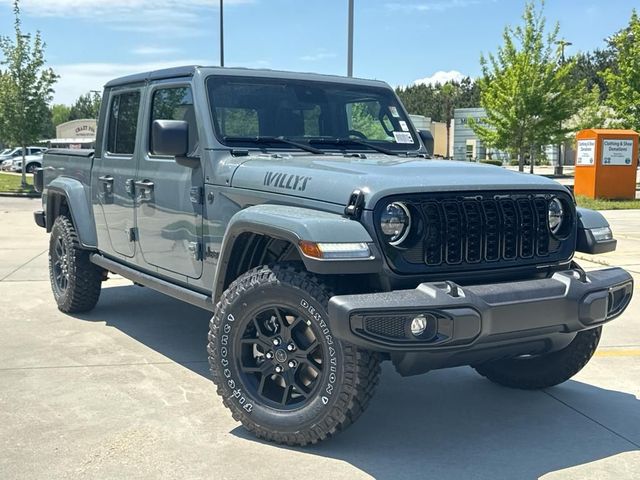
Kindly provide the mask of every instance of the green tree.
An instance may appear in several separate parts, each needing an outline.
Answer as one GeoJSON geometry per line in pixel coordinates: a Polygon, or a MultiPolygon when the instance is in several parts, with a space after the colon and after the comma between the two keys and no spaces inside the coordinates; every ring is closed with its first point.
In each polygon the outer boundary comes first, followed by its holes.
{"type": "Polygon", "coordinates": [[[619,119],[618,126],[640,131],[640,19],[634,9],[628,27],[615,34],[611,40],[616,60],[616,64],[605,71],[603,75],[609,92],[606,103],[615,111],[619,119]]]}
{"type": "Polygon", "coordinates": [[[51,108],[51,116],[53,127],[56,127],[61,124],[67,122],[70,118],[70,109],[67,105],[61,104],[54,104],[51,108]]]}
{"type": "Polygon", "coordinates": [[[601,102],[602,94],[596,85],[591,91],[586,92],[582,108],[567,122],[567,126],[573,131],[597,128],[609,128],[615,121],[615,111],[601,102]]]}
{"type": "Polygon", "coordinates": [[[506,26],[503,35],[503,44],[496,53],[481,57],[483,76],[480,80],[481,104],[488,115],[483,123],[473,122],[472,126],[480,138],[486,145],[505,150],[518,157],[520,171],[524,171],[524,162],[527,155],[531,156],[531,172],[534,164],[533,158],[540,150],[541,146],[560,142],[570,130],[564,123],[580,109],[584,96],[584,82],[576,82],[571,77],[574,66],[572,61],[562,63],[558,44],[559,24],[547,32],[543,12],[544,2],[540,1],[538,9],[534,2],[527,3],[523,15],[523,24],[515,27],[506,26]]]}
{"type": "Polygon", "coordinates": [[[576,82],[584,81],[587,89],[591,92],[596,87],[599,92],[599,99],[602,101],[606,100],[608,93],[608,89],[605,81],[603,75],[606,70],[615,66],[616,60],[612,46],[610,44],[606,49],[597,49],[592,52],[579,53],[573,57],[573,66],[572,77],[576,82]]]}
{"type": "Polygon", "coordinates": [[[466,77],[459,82],[455,81],[450,81],[443,84],[436,83],[432,85],[426,84],[421,84],[404,87],[397,87],[396,92],[407,109],[411,114],[422,115],[428,117],[437,122],[444,122],[446,119],[447,106],[452,100],[451,95],[452,91],[456,93],[453,99],[453,109],[462,108],[478,107],[480,104],[480,93],[478,84],[469,77],[466,77]]]}
{"type": "MultiPolygon", "coordinates": [[[[1,64],[3,68],[0,71],[0,129],[4,142],[23,148],[23,166],[25,162],[24,155],[27,146],[38,141],[46,130],[49,119],[48,104],[52,101],[53,86],[58,77],[51,68],[46,68],[44,54],[45,45],[39,31],[33,36],[23,33],[21,24],[19,2],[15,0],[13,4],[15,39],[5,36],[0,37],[0,48],[4,58],[1,64]]],[[[26,176],[23,168],[22,185],[26,188],[26,176]]]]}
{"type": "Polygon", "coordinates": [[[101,103],[101,97],[99,93],[95,91],[90,91],[80,96],[70,108],[69,116],[69,120],[86,119],[97,119],[99,114],[101,103]]]}

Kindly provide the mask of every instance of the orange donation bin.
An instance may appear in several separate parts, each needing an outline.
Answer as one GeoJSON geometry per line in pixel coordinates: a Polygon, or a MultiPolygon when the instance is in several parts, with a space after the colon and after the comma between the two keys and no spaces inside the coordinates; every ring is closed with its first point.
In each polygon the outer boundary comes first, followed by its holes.
{"type": "Polygon", "coordinates": [[[601,129],[586,129],[578,132],[576,136],[577,143],[576,147],[575,178],[574,190],[575,194],[591,198],[614,199],[635,199],[636,183],[636,173],[638,165],[638,142],[639,134],[631,130],[601,129]]]}

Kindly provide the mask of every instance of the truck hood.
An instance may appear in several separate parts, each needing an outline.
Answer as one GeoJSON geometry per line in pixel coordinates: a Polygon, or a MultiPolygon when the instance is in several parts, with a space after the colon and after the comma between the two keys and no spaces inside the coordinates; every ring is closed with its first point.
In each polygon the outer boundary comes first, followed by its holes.
{"type": "Polygon", "coordinates": [[[495,166],[459,161],[393,157],[385,155],[367,154],[366,158],[337,155],[256,155],[248,157],[234,172],[231,183],[233,187],[290,195],[298,197],[344,205],[353,191],[360,188],[365,194],[365,208],[371,209],[380,198],[393,194],[447,191],[479,191],[512,189],[529,190],[556,190],[565,188],[556,182],[543,177],[516,172],[495,166]]]}

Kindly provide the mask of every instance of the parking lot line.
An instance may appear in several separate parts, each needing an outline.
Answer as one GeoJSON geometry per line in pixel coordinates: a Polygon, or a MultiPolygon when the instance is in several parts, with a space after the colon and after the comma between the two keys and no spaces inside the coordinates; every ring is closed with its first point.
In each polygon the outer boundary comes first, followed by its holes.
{"type": "Polygon", "coordinates": [[[640,349],[631,349],[627,350],[621,349],[615,350],[598,350],[595,354],[595,356],[602,357],[631,357],[640,356],[640,349]]]}

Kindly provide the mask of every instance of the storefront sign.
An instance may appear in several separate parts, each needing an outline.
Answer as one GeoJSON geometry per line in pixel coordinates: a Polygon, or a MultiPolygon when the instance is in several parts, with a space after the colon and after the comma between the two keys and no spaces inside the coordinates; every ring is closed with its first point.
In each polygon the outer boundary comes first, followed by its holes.
{"type": "Polygon", "coordinates": [[[581,140],[577,142],[577,154],[576,165],[593,165],[595,157],[595,150],[596,140],[581,140]]]}
{"type": "Polygon", "coordinates": [[[633,140],[629,139],[603,139],[602,164],[605,165],[620,165],[624,166],[632,164],[633,140]]]}

